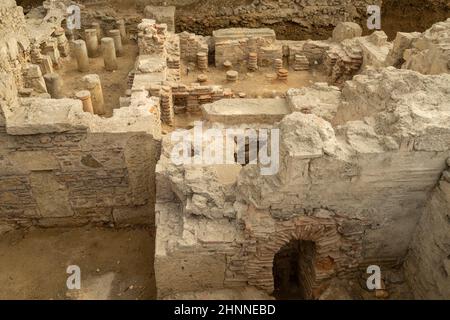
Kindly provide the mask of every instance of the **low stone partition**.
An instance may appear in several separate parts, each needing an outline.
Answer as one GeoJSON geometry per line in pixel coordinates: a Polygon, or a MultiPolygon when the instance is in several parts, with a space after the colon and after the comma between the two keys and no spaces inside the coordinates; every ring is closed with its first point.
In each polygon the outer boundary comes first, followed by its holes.
{"type": "Polygon", "coordinates": [[[211,104],[205,104],[202,108],[204,119],[212,122],[216,122],[228,124],[263,123],[268,123],[272,124],[281,120],[285,116],[291,112],[285,99],[224,99],[211,104]]]}

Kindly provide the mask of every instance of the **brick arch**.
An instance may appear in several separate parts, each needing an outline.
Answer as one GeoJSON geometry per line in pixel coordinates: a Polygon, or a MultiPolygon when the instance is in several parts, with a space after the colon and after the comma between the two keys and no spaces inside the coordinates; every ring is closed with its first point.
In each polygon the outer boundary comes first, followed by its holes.
{"type": "Polygon", "coordinates": [[[248,248],[246,266],[248,284],[259,288],[271,294],[274,289],[274,281],[272,271],[275,254],[285,245],[294,240],[314,241],[315,245],[315,255],[314,268],[315,274],[314,285],[318,285],[322,281],[331,277],[337,273],[337,266],[342,259],[340,251],[341,241],[341,236],[338,231],[337,224],[332,219],[316,219],[308,217],[301,217],[286,221],[275,222],[275,232],[271,233],[267,236],[254,238],[254,245],[248,248]]]}

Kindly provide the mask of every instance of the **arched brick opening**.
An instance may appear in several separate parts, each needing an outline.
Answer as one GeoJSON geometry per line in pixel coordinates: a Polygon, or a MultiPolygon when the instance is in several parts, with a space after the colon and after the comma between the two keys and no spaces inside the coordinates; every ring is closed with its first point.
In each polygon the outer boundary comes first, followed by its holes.
{"type": "Polygon", "coordinates": [[[265,236],[256,237],[254,244],[247,255],[246,268],[247,272],[248,284],[260,288],[270,294],[274,292],[273,262],[276,254],[284,246],[293,240],[307,241],[314,242],[315,246],[314,263],[314,277],[311,281],[311,286],[312,290],[318,287],[322,281],[330,278],[336,274],[338,264],[345,258],[342,254],[339,249],[341,245],[341,236],[338,231],[335,221],[331,219],[318,219],[307,217],[299,217],[288,221],[277,221],[275,224],[275,231],[265,236]]]}
{"type": "Polygon", "coordinates": [[[295,299],[296,300],[307,300],[312,298],[313,294],[313,279],[315,279],[315,270],[314,266],[315,260],[315,243],[311,241],[296,240],[292,240],[285,245],[275,254],[273,264],[274,290],[273,294],[276,299],[287,300],[295,299]]]}

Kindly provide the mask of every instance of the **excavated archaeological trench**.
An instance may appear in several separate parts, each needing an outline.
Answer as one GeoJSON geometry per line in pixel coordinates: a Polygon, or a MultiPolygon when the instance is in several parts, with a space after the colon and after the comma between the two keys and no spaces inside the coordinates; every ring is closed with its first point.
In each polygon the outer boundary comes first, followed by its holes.
{"type": "MultiPolygon", "coordinates": [[[[450,107],[450,47],[450,6],[444,1],[382,1],[382,32],[366,29],[366,1],[343,1],[340,6],[310,5],[308,1],[233,0],[225,1],[179,0],[82,1],[82,29],[71,31],[41,20],[54,8],[46,1],[18,0],[27,17],[11,1],[4,5],[5,22],[0,22],[1,45],[10,56],[0,56],[0,256],[0,299],[411,299],[450,299],[450,229],[450,107]],[[209,164],[173,163],[174,132],[194,138],[199,121],[205,129],[253,129],[256,136],[232,140],[232,158],[244,155],[243,163],[209,164]],[[97,24],[104,35],[123,25],[127,34],[118,36],[124,52],[113,48],[115,67],[108,71],[102,39],[90,43],[87,35],[97,24]],[[277,173],[265,176],[250,149],[254,145],[258,151],[278,150],[277,173]],[[79,265],[83,271],[83,290],[73,291],[65,287],[68,265],[79,265]],[[382,288],[367,290],[367,266],[382,266],[382,288]],[[86,50],[87,70],[82,70],[75,40],[97,48],[94,55],[86,50]],[[277,136],[271,131],[269,140],[255,142],[263,130],[280,130],[280,145],[271,144],[277,136]],[[44,71],[46,67],[62,81],[55,95],[44,71]],[[89,74],[100,82],[101,106],[96,92],[87,87],[89,74]],[[87,89],[91,106],[78,98],[87,89]],[[173,11],[158,7],[162,2],[174,6],[173,11]]],[[[182,149],[190,162],[207,151],[210,139],[182,149]]],[[[66,18],[57,21],[64,27],[66,18]]]]}

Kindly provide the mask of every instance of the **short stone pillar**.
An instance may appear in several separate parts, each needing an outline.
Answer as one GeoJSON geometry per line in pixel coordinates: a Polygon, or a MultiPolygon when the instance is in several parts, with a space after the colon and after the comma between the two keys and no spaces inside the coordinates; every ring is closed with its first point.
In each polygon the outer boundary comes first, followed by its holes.
{"type": "Polygon", "coordinates": [[[101,39],[103,38],[103,34],[102,29],[100,23],[96,22],[94,22],[91,24],[91,28],[96,30],[98,42],[100,43],[101,39]]]}
{"type": "Polygon", "coordinates": [[[84,85],[91,95],[92,104],[93,106],[93,110],[95,114],[101,115],[105,114],[104,100],[102,88],[100,78],[97,74],[90,74],[83,77],[83,81],[84,85]]]}
{"type": "Polygon", "coordinates": [[[82,101],[83,105],[83,111],[86,112],[93,114],[94,112],[90,91],[86,90],[83,90],[76,93],[76,98],[82,101]]]}
{"type": "Polygon", "coordinates": [[[202,83],[204,83],[208,81],[208,79],[207,75],[203,74],[199,74],[201,75],[198,75],[197,80],[197,82],[202,83]]]}
{"type": "Polygon", "coordinates": [[[230,82],[236,82],[238,79],[238,72],[233,70],[231,70],[226,72],[227,81],[230,82]]]}
{"type": "Polygon", "coordinates": [[[55,99],[59,99],[63,98],[62,91],[62,85],[63,83],[61,77],[56,73],[50,73],[52,74],[48,74],[44,75],[44,78],[48,93],[50,94],[51,98],[55,99]]]}
{"type": "Polygon", "coordinates": [[[95,29],[86,29],[85,32],[85,39],[89,58],[94,58],[98,56],[98,45],[97,30],[95,29]]]}
{"type": "Polygon", "coordinates": [[[81,40],[77,40],[75,41],[74,42],[74,54],[77,61],[78,66],[78,70],[81,72],[87,72],[89,69],[89,59],[86,45],[85,41],[81,40]]]}
{"type": "Polygon", "coordinates": [[[119,30],[121,37],[123,43],[126,43],[128,39],[127,37],[127,33],[125,24],[125,20],[123,19],[118,19],[120,20],[116,20],[116,28],[119,30]]]}
{"type": "Polygon", "coordinates": [[[110,30],[109,33],[110,37],[113,38],[116,52],[116,55],[120,57],[121,56],[123,55],[123,47],[121,38],[120,31],[116,29],[112,29],[114,30],[110,30]]]}
{"type": "Polygon", "coordinates": [[[173,125],[174,119],[174,107],[172,94],[172,90],[170,86],[163,86],[160,95],[160,99],[161,103],[160,107],[161,113],[161,120],[165,123],[169,125],[173,125]]]}
{"type": "Polygon", "coordinates": [[[278,58],[276,59],[274,59],[274,67],[276,71],[277,69],[277,71],[283,68],[283,60],[278,58]]]}
{"type": "Polygon", "coordinates": [[[101,41],[102,53],[104,61],[105,69],[108,71],[113,71],[118,69],[117,59],[116,55],[115,46],[113,38],[103,38],[101,41]]]}

